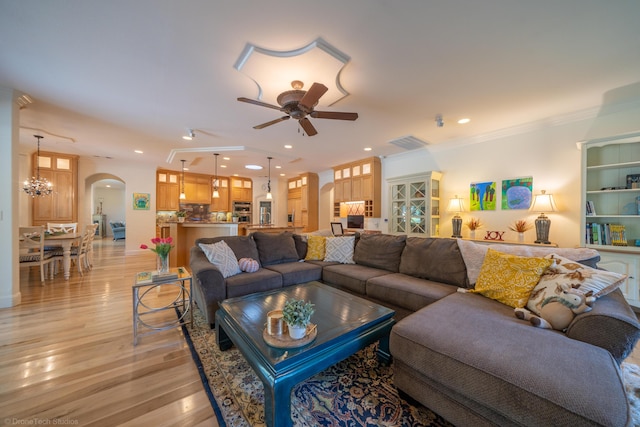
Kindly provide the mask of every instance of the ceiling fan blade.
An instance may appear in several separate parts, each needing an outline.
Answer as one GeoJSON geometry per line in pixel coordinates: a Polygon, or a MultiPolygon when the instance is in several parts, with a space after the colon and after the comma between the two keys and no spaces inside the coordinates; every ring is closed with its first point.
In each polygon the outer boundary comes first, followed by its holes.
{"type": "Polygon", "coordinates": [[[279,111],[283,111],[281,107],[266,103],[257,100],[251,99],[244,97],[240,97],[236,100],[243,102],[274,109],[279,111]]]}
{"type": "Polygon", "coordinates": [[[257,129],[262,129],[268,126],[287,120],[291,117],[287,115],[288,116],[283,116],[277,119],[258,125],[257,125],[252,128],[257,129]]]}
{"type": "Polygon", "coordinates": [[[309,120],[305,117],[305,118],[299,120],[300,125],[308,136],[313,136],[317,134],[318,133],[317,131],[309,120]]]}
{"type": "Polygon", "coordinates": [[[327,119],[350,120],[352,121],[358,119],[358,113],[341,112],[319,111],[312,111],[309,115],[314,118],[327,119]]]}
{"type": "Polygon", "coordinates": [[[303,107],[308,111],[312,110],[313,107],[324,94],[328,91],[327,87],[320,83],[314,83],[311,87],[301,99],[298,103],[298,105],[303,107]]]}

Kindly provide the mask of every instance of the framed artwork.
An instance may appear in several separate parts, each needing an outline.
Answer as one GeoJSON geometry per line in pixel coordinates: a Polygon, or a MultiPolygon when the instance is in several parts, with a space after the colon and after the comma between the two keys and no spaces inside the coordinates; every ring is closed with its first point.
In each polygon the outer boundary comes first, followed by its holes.
{"type": "Polygon", "coordinates": [[[523,177],[521,178],[511,179],[502,181],[502,189],[501,208],[504,210],[529,209],[532,199],[532,187],[533,177],[523,177]]]}
{"type": "Polygon", "coordinates": [[[150,193],[133,193],[133,209],[136,210],[149,210],[150,208],[150,193]]]}
{"type": "Polygon", "coordinates": [[[496,201],[497,197],[496,192],[496,184],[496,181],[486,182],[470,183],[470,211],[489,210],[496,210],[496,201]]]}
{"type": "Polygon", "coordinates": [[[340,236],[344,235],[343,227],[341,222],[330,222],[332,233],[335,236],[340,236]]]}

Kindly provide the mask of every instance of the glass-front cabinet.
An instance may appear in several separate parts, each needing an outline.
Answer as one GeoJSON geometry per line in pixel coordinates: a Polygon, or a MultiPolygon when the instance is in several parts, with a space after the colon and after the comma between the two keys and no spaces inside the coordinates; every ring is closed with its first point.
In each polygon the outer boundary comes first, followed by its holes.
{"type": "Polygon", "coordinates": [[[390,221],[389,232],[393,234],[405,234],[411,236],[439,236],[440,204],[440,181],[442,173],[433,171],[427,173],[398,177],[387,180],[390,190],[390,221]]]}

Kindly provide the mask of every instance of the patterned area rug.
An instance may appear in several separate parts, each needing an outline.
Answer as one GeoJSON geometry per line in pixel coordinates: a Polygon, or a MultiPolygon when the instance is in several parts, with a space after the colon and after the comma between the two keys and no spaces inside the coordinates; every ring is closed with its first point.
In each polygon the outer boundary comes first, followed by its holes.
{"type": "MultiPolygon", "coordinates": [[[[335,427],[340,426],[453,426],[439,416],[422,406],[412,404],[401,398],[393,384],[393,367],[379,364],[376,355],[376,346],[372,345],[326,370],[297,385],[292,392],[292,418],[294,426],[300,427],[323,426],[335,427]]],[[[221,353],[216,343],[215,331],[210,328],[197,308],[194,312],[194,325],[183,326],[183,330],[213,407],[221,427],[264,426],[263,385],[236,347],[221,353]]],[[[626,390],[630,403],[635,426],[640,426],[640,367],[632,363],[622,362],[621,369],[626,390]]]]}
{"type": "MultiPolygon", "coordinates": [[[[415,406],[401,398],[393,385],[393,368],[379,364],[376,355],[376,346],[372,345],[295,387],[292,393],[292,418],[294,426],[447,426],[452,426],[434,413],[421,406],[415,406]]],[[[209,396],[221,426],[264,426],[263,387],[262,383],[236,348],[221,352],[216,344],[215,331],[210,329],[197,308],[194,312],[194,325],[183,328],[209,396]]]]}

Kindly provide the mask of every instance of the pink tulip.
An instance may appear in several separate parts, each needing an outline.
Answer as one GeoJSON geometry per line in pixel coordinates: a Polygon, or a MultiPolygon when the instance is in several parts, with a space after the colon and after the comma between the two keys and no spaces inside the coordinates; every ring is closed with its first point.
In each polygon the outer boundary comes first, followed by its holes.
{"type": "Polygon", "coordinates": [[[144,244],[141,244],[140,249],[148,249],[148,246],[144,244]]]}

